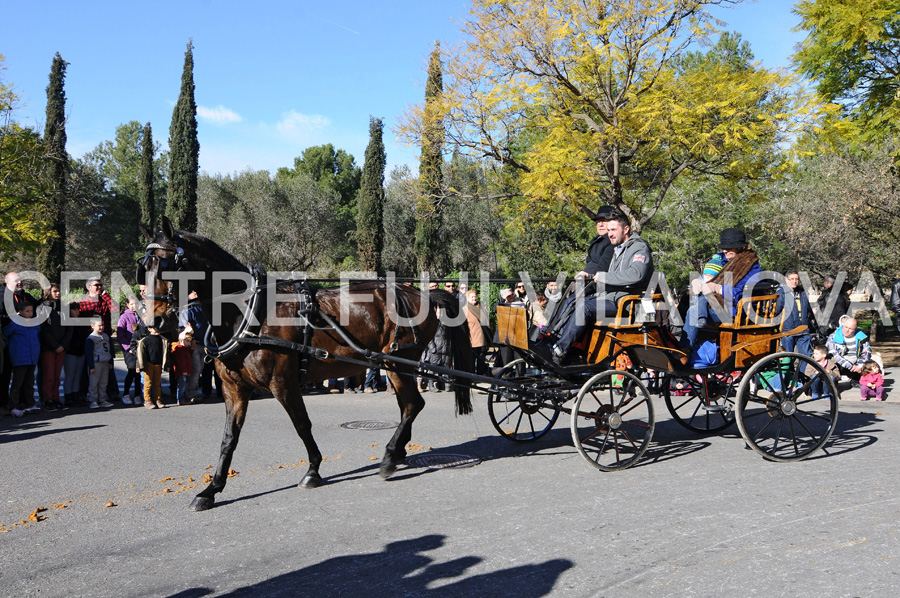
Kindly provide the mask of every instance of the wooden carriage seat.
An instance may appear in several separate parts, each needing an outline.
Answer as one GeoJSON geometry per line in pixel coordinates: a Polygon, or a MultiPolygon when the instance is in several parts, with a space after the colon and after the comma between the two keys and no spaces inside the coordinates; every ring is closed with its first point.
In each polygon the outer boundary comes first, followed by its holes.
{"type": "Polygon", "coordinates": [[[725,361],[733,352],[735,356],[735,366],[739,368],[748,367],[764,356],[778,351],[778,341],[781,337],[796,334],[806,329],[805,325],[789,331],[780,331],[785,314],[777,311],[778,296],[773,294],[750,297],[744,297],[737,304],[737,314],[731,323],[711,324],[704,329],[719,330],[719,362],[725,361]]]}
{"type": "Polygon", "coordinates": [[[642,303],[643,295],[628,295],[619,300],[615,317],[611,323],[597,323],[591,328],[589,337],[585,339],[586,361],[590,363],[596,363],[611,357],[613,352],[629,344],[653,344],[665,347],[669,342],[655,325],[655,314],[665,302],[662,294],[657,293],[652,296],[652,309],[646,310],[642,303]]]}
{"type": "Polygon", "coordinates": [[[523,307],[515,307],[499,305],[496,307],[497,313],[497,322],[498,342],[524,349],[528,349],[528,317],[527,310],[523,307]]]}

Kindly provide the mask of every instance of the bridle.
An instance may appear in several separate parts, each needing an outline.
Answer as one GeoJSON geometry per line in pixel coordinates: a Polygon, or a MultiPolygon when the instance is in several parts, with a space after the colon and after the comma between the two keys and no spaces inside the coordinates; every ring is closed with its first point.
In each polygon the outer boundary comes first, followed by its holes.
{"type": "Polygon", "coordinates": [[[146,273],[152,269],[151,262],[156,261],[156,280],[166,283],[166,294],[159,295],[149,289],[145,291],[145,298],[152,301],[157,301],[167,304],[170,309],[177,309],[177,298],[173,291],[174,285],[169,281],[164,281],[161,275],[166,272],[179,272],[187,269],[188,261],[181,247],[173,244],[167,245],[151,242],[146,247],[146,253],[138,262],[136,278],[139,282],[146,281],[146,273]],[[171,257],[157,255],[157,250],[170,253],[171,257]]]}

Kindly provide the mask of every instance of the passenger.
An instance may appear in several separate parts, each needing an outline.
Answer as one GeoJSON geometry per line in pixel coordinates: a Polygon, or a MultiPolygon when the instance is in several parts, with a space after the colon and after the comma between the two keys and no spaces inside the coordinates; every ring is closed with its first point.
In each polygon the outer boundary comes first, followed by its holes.
{"type": "Polygon", "coordinates": [[[628,218],[617,210],[613,218],[607,222],[606,231],[614,252],[608,271],[595,274],[594,279],[598,285],[596,294],[586,296],[576,303],[576,313],[572,314],[561,328],[556,343],[553,347],[553,359],[559,364],[565,358],[573,342],[580,337],[586,327],[594,324],[599,316],[615,316],[618,300],[627,295],[645,290],[649,284],[653,271],[652,249],[640,236],[632,233],[628,218]]]}
{"type": "Polygon", "coordinates": [[[744,231],[736,228],[729,228],[722,231],[719,244],[725,259],[725,264],[721,271],[709,281],[693,280],[691,284],[690,293],[698,296],[696,303],[690,306],[686,315],[680,344],[681,348],[693,350],[697,348],[697,340],[698,330],[706,325],[709,320],[719,323],[721,321],[715,311],[708,308],[710,299],[721,307],[729,306],[732,318],[737,314],[737,304],[743,296],[745,286],[759,278],[761,270],[756,252],[751,248],[744,231]]]}

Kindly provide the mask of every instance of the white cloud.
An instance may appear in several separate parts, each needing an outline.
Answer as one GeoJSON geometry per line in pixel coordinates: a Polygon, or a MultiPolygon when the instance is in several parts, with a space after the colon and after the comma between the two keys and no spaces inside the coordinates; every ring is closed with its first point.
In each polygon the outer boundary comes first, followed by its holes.
{"type": "Polygon", "coordinates": [[[329,127],[331,124],[331,120],[327,116],[315,114],[311,115],[303,114],[292,110],[283,115],[282,120],[277,123],[276,128],[282,135],[292,138],[301,137],[309,133],[329,127]]]}
{"type": "Polygon", "coordinates": [[[200,118],[220,124],[241,122],[243,119],[240,115],[229,109],[221,105],[214,108],[209,108],[202,106],[197,106],[197,114],[200,118]]]}

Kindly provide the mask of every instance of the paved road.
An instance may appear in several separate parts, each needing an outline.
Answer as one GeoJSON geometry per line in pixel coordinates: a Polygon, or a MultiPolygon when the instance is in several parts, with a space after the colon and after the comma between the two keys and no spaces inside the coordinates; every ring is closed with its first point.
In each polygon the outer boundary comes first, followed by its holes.
{"type": "Polygon", "coordinates": [[[826,453],[800,463],[768,463],[744,446],[734,426],[718,437],[698,437],[675,425],[659,402],[654,443],[639,466],[623,472],[601,473],[590,468],[571,446],[565,415],[545,440],[517,445],[496,436],[481,396],[474,415],[454,418],[450,393],[427,395],[428,405],[414,428],[412,453],[459,453],[483,459],[479,465],[463,469],[402,468],[391,481],[380,480],[375,469],[391,430],[347,430],[339,424],[356,420],[397,421],[397,406],[389,394],[312,396],[307,400],[320,446],[327,458],[322,470],[327,483],[316,491],[295,488],[304,470],[302,448],[285,414],[273,399],[254,399],[233,465],[236,472],[214,510],[194,514],[187,507],[216,455],[224,421],[222,403],[152,410],[119,407],[103,412],[69,412],[24,420],[0,419],[0,473],[5,501],[0,517],[0,594],[7,596],[773,596],[888,596],[900,590],[900,508],[897,484],[900,405],[842,401],[839,428],[826,453]],[[41,506],[43,521],[29,522],[28,515],[41,506]]]}

